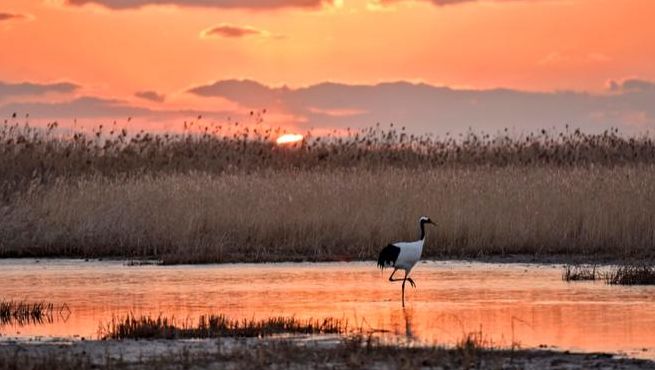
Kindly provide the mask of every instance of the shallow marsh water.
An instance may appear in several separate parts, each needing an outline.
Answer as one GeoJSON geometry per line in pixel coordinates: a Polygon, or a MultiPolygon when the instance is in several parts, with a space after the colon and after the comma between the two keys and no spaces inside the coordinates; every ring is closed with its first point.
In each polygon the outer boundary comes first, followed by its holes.
{"type": "Polygon", "coordinates": [[[200,314],[223,313],[232,318],[262,318],[270,316],[294,316],[298,318],[336,317],[346,319],[351,327],[361,327],[366,330],[388,330],[390,334],[426,343],[454,344],[470,332],[480,332],[485,339],[498,346],[517,344],[522,348],[546,346],[564,350],[613,352],[644,358],[655,359],[655,287],[633,287],[609,286],[601,282],[584,282],[568,283],[561,281],[562,265],[497,264],[458,262],[427,262],[419,264],[412,273],[418,288],[407,287],[406,308],[402,309],[400,301],[400,283],[387,282],[390,269],[382,275],[373,262],[311,264],[307,263],[201,265],[189,266],[128,266],[118,261],[42,260],[7,260],[0,260],[0,300],[52,301],[56,305],[66,304],[70,310],[54,313],[52,322],[30,325],[0,324],[0,339],[45,337],[96,338],[100,324],[129,313],[173,316],[180,320],[196,320],[200,314]]]}

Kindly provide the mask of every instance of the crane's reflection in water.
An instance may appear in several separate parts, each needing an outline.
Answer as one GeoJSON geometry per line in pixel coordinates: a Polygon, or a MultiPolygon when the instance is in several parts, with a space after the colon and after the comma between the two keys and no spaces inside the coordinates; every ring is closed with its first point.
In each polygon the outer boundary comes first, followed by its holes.
{"type": "Polygon", "coordinates": [[[405,337],[410,340],[412,340],[416,339],[413,333],[412,326],[412,321],[413,311],[410,307],[410,309],[405,308],[403,311],[405,323],[405,337]]]}
{"type": "Polygon", "coordinates": [[[307,264],[303,263],[206,265],[196,266],[126,266],[120,262],[88,262],[65,260],[1,260],[0,265],[1,299],[43,300],[57,304],[67,303],[72,313],[68,319],[34,325],[0,325],[0,338],[42,336],[95,338],[100,324],[127,313],[157,315],[194,320],[201,314],[221,313],[233,318],[263,318],[271,316],[294,316],[298,318],[318,318],[331,317],[348,320],[349,325],[377,331],[382,336],[398,336],[423,343],[455,344],[471,333],[479,333],[495,345],[508,347],[519,343],[522,349],[544,345],[573,350],[621,352],[640,357],[655,358],[655,287],[629,287],[609,286],[602,283],[566,283],[561,281],[562,266],[449,262],[428,262],[417,265],[412,273],[418,287],[406,290],[406,309],[401,308],[399,283],[389,283],[386,275],[381,275],[374,262],[307,264]]]}

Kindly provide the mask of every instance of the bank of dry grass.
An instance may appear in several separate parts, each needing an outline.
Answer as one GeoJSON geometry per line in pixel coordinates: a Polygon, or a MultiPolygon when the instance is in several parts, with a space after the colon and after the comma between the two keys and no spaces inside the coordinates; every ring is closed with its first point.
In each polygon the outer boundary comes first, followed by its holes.
{"type": "Polygon", "coordinates": [[[654,244],[655,197],[655,165],[632,165],[616,167],[505,166],[501,167],[475,166],[424,169],[396,168],[365,169],[261,170],[250,173],[212,174],[201,172],[185,174],[153,175],[60,179],[49,185],[34,184],[12,197],[0,210],[0,256],[153,257],[168,263],[203,262],[334,260],[371,259],[389,241],[415,239],[417,232],[416,221],[420,215],[428,215],[440,225],[430,230],[424,254],[428,257],[473,257],[514,254],[550,255],[554,254],[606,256],[620,258],[635,256],[650,258],[654,244]]]}
{"type": "Polygon", "coordinates": [[[345,334],[348,330],[348,323],[343,320],[333,318],[300,320],[293,317],[271,317],[260,320],[251,319],[233,320],[221,314],[217,315],[201,315],[196,323],[188,320],[181,321],[161,315],[156,317],[150,316],[137,316],[130,314],[125,317],[115,318],[100,328],[98,335],[104,340],[111,339],[119,340],[126,339],[190,339],[232,337],[245,338],[249,337],[262,338],[268,336],[283,334],[305,334],[309,335],[330,334],[345,334]]]}

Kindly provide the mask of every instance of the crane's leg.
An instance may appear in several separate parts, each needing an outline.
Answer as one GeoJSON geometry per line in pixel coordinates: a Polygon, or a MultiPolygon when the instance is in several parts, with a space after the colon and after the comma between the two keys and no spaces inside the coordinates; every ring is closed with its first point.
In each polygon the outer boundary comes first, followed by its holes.
{"type": "Polygon", "coordinates": [[[396,281],[404,281],[405,279],[409,282],[411,286],[415,288],[416,286],[415,282],[409,277],[407,277],[408,272],[405,269],[405,276],[407,276],[403,279],[393,279],[393,277],[395,273],[398,269],[394,269],[389,279],[389,281],[393,282],[396,281]]]}
{"type": "Polygon", "coordinates": [[[394,268],[393,272],[392,273],[389,278],[389,281],[393,282],[396,281],[400,281],[403,279],[393,279],[393,277],[395,273],[398,269],[399,268],[394,268]]]}
{"type": "Polygon", "coordinates": [[[402,281],[402,307],[405,307],[404,302],[404,295],[405,285],[406,281],[409,281],[412,286],[415,287],[415,285],[412,279],[407,277],[408,273],[407,270],[403,270],[405,271],[405,275],[403,279],[394,279],[393,277],[398,268],[395,268],[390,277],[389,276],[389,281],[393,282],[398,281],[402,281]]]}
{"type": "Polygon", "coordinates": [[[404,294],[405,288],[405,284],[407,280],[407,272],[405,269],[405,277],[403,278],[402,289],[402,306],[404,309],[405,305],[405,299],[404,294]]]}

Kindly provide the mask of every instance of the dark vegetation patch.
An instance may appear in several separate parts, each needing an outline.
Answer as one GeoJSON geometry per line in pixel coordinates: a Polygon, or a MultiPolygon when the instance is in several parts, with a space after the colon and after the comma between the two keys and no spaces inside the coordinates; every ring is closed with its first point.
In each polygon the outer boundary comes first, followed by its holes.
{"type": "Polygon", "coordinates": [[[618,285],[655,285],[655,265],[642,263],[623,263],[610,268],[605,271],[598,270],[596,265],[591,266],[585,265],[566,265],[561,278],[565,281],[585,281],[604,280],[607,284],[618,285]]]}
{"type": "Polygon", "coordinates": [[[56,308],[53,303],[43,301],[41,302],[30,302],[10,300],[0,300],[0,325],[9,324],[15,324],[20,326],[25,325],[47,323],[51,323],[53,320],[53,313],[62,310],[68,309],[66,305],[56,308]]]}
{"type": "Polygon", "coordinates": [[[567,281],[593,281],[597,280],[600,276],[600,272],[596,270],[596,265],[591,266],[577,265],[566,265],[563,272],[562,276],[562,280],[567,281]]]}
{"type": "Polygon", "coordinates": [[[608,284],[625,285],[655,285],[655,266],[651,265],[645,265],[641,264],[639,265],[626,265],[617,267],[608,273],[605,277],[608,284]]]}
{"type": "Polygon", "coordinates": [[[179,339],[202,338],[235,337],[263,337],[281,334],[342,334],[347,332],[348,326],[346,321],[330,318],[319,320],[308,319],[300,320],[293,317],[272,317],[260,320],[249,319],[235,320],[230,319],[223,315],[202,315],[196,324],[187,321],[180,323],[174,319],[161,316],[155,317],[129,315],[123,318],[115,318],[100,329],[99,336],[103,339],[179,339]]]}

